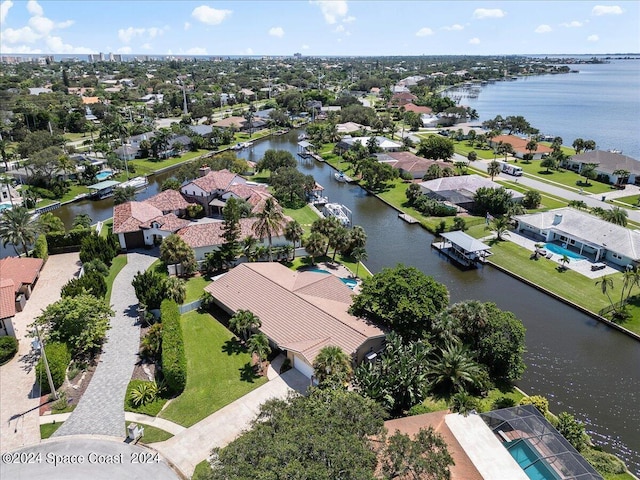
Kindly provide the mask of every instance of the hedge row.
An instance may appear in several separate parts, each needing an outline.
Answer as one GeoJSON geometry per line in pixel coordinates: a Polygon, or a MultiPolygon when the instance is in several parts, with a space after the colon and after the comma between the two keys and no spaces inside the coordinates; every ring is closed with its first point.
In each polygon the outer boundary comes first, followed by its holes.
{"type": "MultiPolygon", "coordinates": [[[[71,355],[66,344],[58,342],[51,342],[45,345],[45,351],[54,386],[57,390],[64,382],[67,368],[71,360],[71,355]]],[[[42,394],[51,393],[43,358],[41,356],[36,366],[36,378],[40,385],[42,394]]]]}
{"type": "Polygon", "coordinates": [[[178,304],[170,300],[164,300],[161,305],[162,337],[162,350],[161,359],[162,369],[167,386],[173,393],[178,394],[182,392],[186,386],[187,376],[187,365],[182,334],[178,304]]]}
{"type": "Polygon", "coordinates": [[[51,254],[73,251],[79,251],[82,240],[93,233],[91,229],[78,229],[76,230],[72,230],[66,233],[46,233],[46,240],[51,254]]]}
{"type": "Polygon", "coordinates": [[[82,263],[86,263],[95,259],[99,259],[108,266],[110,266],[114,257],[117,255],[120,248],[117,238],[113,235],[106,238],[100,236],[95,233],[94,234],[83,238],[81,242],[80,254],[79,256],[82,263]]]}
{"type": "Polygon", "coordinates": [[[12,336],[4,336],[0,338],[0,365],[4,365],[6,363],[14,357],[18,350],[18,342],[16,338],[12,336]]]}
{"type": "Polygon", "coordinates": [[[69,280],[62,288],[61,293],[61,297],[74,297],[83,293],[89,293],[97,298],[102,299],[106,296],[107,288],[105,279],[98,271],[91,271],[80,277],[69,280]]]}
{"type": "Polygon", "coordinates": [[[37,237],[35,244],[33,253],[36,258],[44,259],[42,260],[46,262],[48,258],[48,247],[47,240],[45,235],[41,235],[37,237]]]}

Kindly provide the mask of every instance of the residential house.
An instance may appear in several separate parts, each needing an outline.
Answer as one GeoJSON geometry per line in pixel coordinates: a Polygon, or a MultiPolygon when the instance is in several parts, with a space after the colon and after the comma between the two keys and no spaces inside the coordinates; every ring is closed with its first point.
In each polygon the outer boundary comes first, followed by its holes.
{"type": "Polygon", "coordinates": [[[22,311],[34,288],[44,264],[44,260],[36,258],[7,257],[0,260],[0,270],[1,274],[0,283],[0,336],[15,336],[12,320],[16,312],[22,311]]]}
{"type": "Polygon", "coordinates": [[[376,155],[379,161],[390,164],[394,168],[398,170],[401,175],[406,174],[410,174],[415,179],[422,179],[428,170],[433,165],[437,165],[441,168],[452,168],[452,164],[445,162],[425,159],[410,152],[400,152],[390,152],[376,155]]]}
{"type": "Polygon", "coordinates": [[[393,94],[388,105],[393,106],[403,106],[408,104],[413,103],[418,100],[417,96],[410,93],[406,87],[402,87],[402,89],[398,92],[393,94]]]}
{"type": "Polygon", "coordinates": [[[361,124],[353,122],[347,122],[345,123],[337,124],[336,127],[337,132],[343,134],[351,134],[355,132],[364,131],[370,130],[370,128],[361,124]]]}
{"type": "Polygon", "coordinates": [[[313,378],[313,362],[322,348],[328,346],[339,346],[352,360],[355,366],[369,356],[374,356],[382,347],[385,335],[381,329],[362,319],[349,314],[348,310],[352,302],[352,292],[337,276],[309,271],[293,271],[278,263],[242,263],[204,289],[212,295],[216,304],[231,316],[239,310],[249,310],[262,320],[260,330],[267,336],[272,346],[287,352],[293,367],[308,377],[313,378]]]}
{"type": "Polygon", "coordinates": [[[213,126],[209,125],[200,124],[198,125],[190,125],[189,128],[192,132],[203,137],[206,137],[211,135],[213,131],[213,126]]]}
{"type": "Polygon", "coordinates": [[[565,167],[571,169],[580,173],[585,164],[593,163],[597,164],[595,171],[598,175],[605,177],[609,183],[614,184],[626,183],[631,184],[640,184],[640,161],[623,154],[610,151],[595,150],[572,156],[564,162],[565,167]],[[615,173],[622,170],[630,173],[626,180],[615,173]]]}
{"type": "Polygon", "coordinates": [[[188,207],[194,204],[187,201],[181,193],[175,190],[167,189],[143,201],[160,210],[163,215],[170,213],[172,213],[177,216],[185,216],[188,207]]]}
{"type": "Polygon", "coordinates": [[[432,108],[427,106],[418,106],[411,102],[404,104],[404,106],[405,112],[409,112],[409,111],[417,113],[419,115],[431,115],[433,112],[432,108]]]}
{"type": "Polygon", "coordinates": [[[242,177],[227,170],[211,171],[209,167],[204,167],[199,170],[201,176],[183,185],[180,190],[187,200],[200,204],[205,210],[205,214],[209,216],[215,213],[219,213],[219,210],[224,207],[224,203],[221,199],[222,195],[229,190],[232,185],[246,184],[247,180],[242,177]]]}
{"type": "MultiPolygon", "coordinates": [[[[487,188],[501,188],[502,185],[475,174],[471,175],[467,175],[439,178],[419,183],[422,193],[436,200],[450,203],[466,210],[473,210],[474,202],[474,197],[477,190],[482,187],[487,188]]],[[[517,202],[521,202],[524,196],[522,193],[508,189],[506,190],[512,194],[512,201],[517,202]]]]}
{"type": "Polygon", "coordinates": [[[553,210],[513,217],[519,223],[516,230],[536,240],[543,242],[555,242],[570,250],[596,262],[605,260],[619,266],[636,265],[640,264],[640,232],[623,227],[604,220],[588,213],[571,208],[567,207],[553,210]]]}
{"type": "Polygon", "coordinates": [[[551,154],[553,151],[550,147],[537,143],[537,150],[529,152],[526,148],[529,139],[519,137],[512,135],[499,135],[494,137],[488,142],[490,147],[495,148],[500,144],[510,143],[515,153],[514,156],[517,158],[522,159],[525,154],[531,153],[534,160],[538,160],[547,155],[551,154]]]}
{"type": "Polygon", "coordinates": [[[234,116],[229,117],[225,118],[216,122],[212,124],[213,127],[226,129],[233,128],[237,130],[241,130],[244,128],[246,121],[244,117],[234,116]]]}
{"type": "Polygon", "coordinates": [[[16,312],[15,304],[16,304],[14,284],[11,279],[0,278],[0,336],[15,336],[15,333],[12,320],[16,312]]]}
{"type": "MultiPolygon", "coordinates": [[[[358,137],[344,136],[337,145],[338,148],[342,150],[348,150],[353,147],[355,143],[359,143],[366,148],[371,137],[367,136],[363,137],[358,137]]],[[[402,144],[382,136],[375,136],[377,147],[384,152],[392,152],[402,150],[402,144]]]]}

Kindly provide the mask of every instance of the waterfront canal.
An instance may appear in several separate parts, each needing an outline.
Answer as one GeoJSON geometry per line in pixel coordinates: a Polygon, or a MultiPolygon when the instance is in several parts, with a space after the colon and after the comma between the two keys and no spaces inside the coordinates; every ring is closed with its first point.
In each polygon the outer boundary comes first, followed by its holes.
{"type": "MultiPolygon", "coordinates": [[[[512,311],[527,327],[525,360],[528,368],[518,385],[530,394],[540,394],[548,397],[553,412],[569,411],[585,422],[595,442],[623,458],[634,473],[640,474],[640,374],[640,343],[489,266],[471,271],[460,271],[429,247],[434,237],[417,225],[410,225],[397,218],[397,212],[356,186],[337,182],[333,178],[333,170],[327,165],[313,161],[300,161],[300,170],[313,176],[323,186],[330,201],[343,204],[352,210],[354,223],[364,227],[368,235],[366,264],[373,273],[400,263],[413,265],[447,286],[453,302],[471,299],[494,302],[502,309],[512,311]]],[[[77,213],[88,213],[94,221],[108,219],[112,214],[112,199],[94,202],[86,201],[67,205],[55,211],[68,227],[77,213]]],[[[293,132],[261,141],[250,149],[241,151],[238,155],[252,161],[260,160],[267,149],[284,149],[296,154],[298,132],[293,132]]],[[[143,199],[157,193],[163,180],[172,174],[166,172],[150,178],[150,186],[137,197],[143,199]]]]}

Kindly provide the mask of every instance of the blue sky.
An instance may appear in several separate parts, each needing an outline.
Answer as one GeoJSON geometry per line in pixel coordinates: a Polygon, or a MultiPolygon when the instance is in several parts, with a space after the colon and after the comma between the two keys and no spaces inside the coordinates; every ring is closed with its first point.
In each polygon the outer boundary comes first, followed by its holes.
{"type": "Polygon", "coordinates": [[[162,1],[28,0],[0,0],[0,53],[35,53],[84,54],[101,52],[158,55],[291,55],[296,51],[306,55],[354,55],[571,54],[640,53],[640,2],[636,1],[383,1],[350,0],[310,1],[297,0],[279,1],[162,1]]]}

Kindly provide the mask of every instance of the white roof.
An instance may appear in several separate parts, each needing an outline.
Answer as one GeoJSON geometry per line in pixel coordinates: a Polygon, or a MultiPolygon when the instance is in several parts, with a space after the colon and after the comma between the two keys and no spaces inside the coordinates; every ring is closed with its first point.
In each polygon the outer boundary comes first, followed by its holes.
{"type": "Polygon", "coordinates": [[[442,233],[441,236],[448,240],[453,244],[458,246],[467,252],[472,252],[485,251],[490,249],[491,247],[465,233],[461,231],[453,231],[451,232],[442,233]]]}
{"type": "MultiPolygon", "coordinates": [[[[482,187],[491,188],[499,188],[503,186],[488,179],[475,174],[471,175],[465,175],[439,178],[423,182],[419,184],[423,190],[434,192],[464,190],[475,193],[477,189],[482,187]]],[[[520,198],[524,196],[522,193],[508,189],[507,190],[512,193],[512,198],[520,198]]]]}
{"type": "Polygon", "coordinates": [[[608,250],[622,255],[637,261],[640,260],[640,233],[601,219],[590,214],[568,207],[545,212],[516,216],[515,219],[538,229],[552,229],[556,231],[565,233],[569,236],[585,240],[604,247],[608,250]]]}

